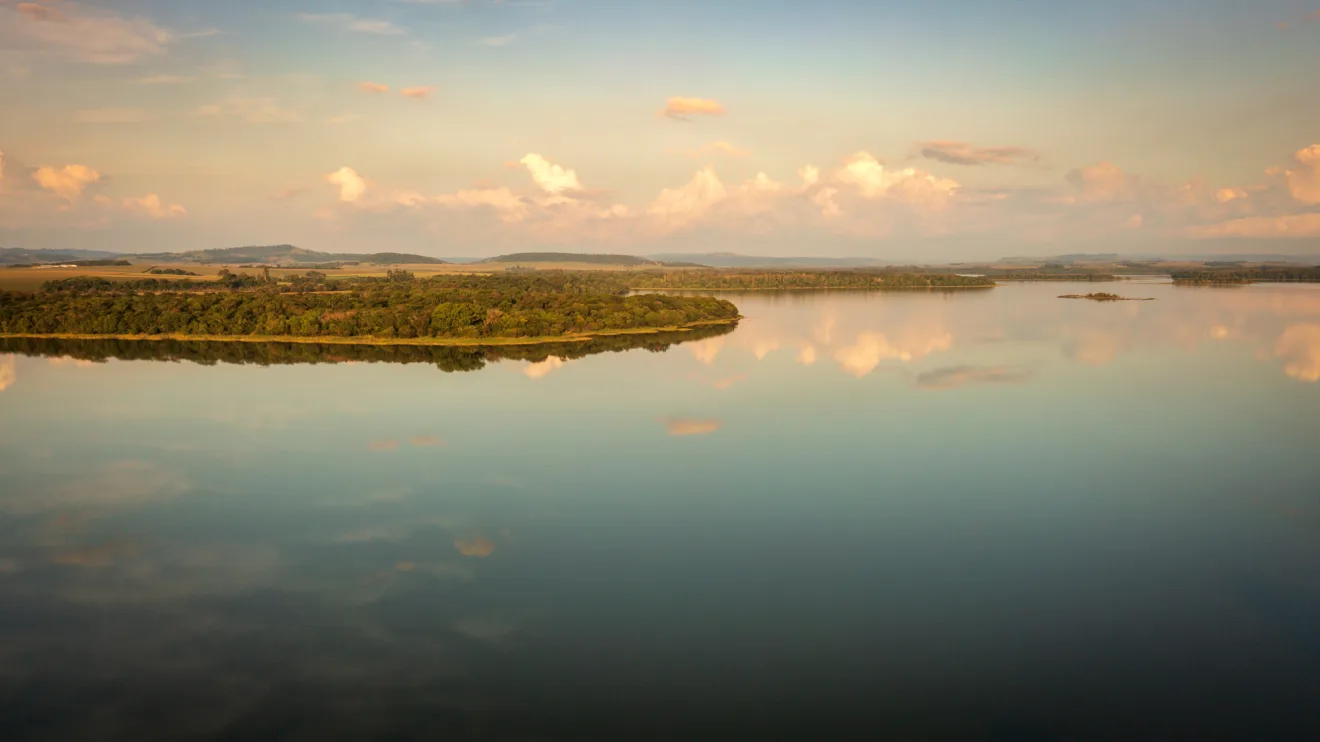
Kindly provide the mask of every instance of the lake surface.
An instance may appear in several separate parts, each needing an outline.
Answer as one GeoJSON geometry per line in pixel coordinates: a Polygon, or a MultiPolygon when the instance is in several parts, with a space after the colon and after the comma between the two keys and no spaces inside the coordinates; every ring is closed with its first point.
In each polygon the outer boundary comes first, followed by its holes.
{"type": "Polygon", "coordinates": [[[616,352],[392,363],[344,352],[314,366],[272,351],[239,365],[194,349],[170,351],[186,361],[119,360],[133,351],[69,346],[0,355],[0,737],[6,740],[327,739],[573,740],[896,739],[1304,739],[1320,724],[1320,285],[1185,288],[1139,281],[1116,284],[1009,284],[983,292],[727,294],[748,317],[731,333],[616,352]],[[1054,298],[1096,290],[1158,300],[1100,304],[1054,298]]]}

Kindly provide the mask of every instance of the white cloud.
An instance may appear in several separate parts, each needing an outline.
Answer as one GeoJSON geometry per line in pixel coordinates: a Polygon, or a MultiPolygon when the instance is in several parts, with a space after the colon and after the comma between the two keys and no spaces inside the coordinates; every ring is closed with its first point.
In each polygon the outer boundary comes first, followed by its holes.
{"type": "Polygon", "coordinates": [[[122,202],[123,207],[130,211],[143,214],[153,219],[167,219],[186,216],[188,211],[180,204],[164,204],[156,193],[150,193],[140,198],[125,198],[122,202]]]}
{"type": "Polygon", "coordinates": [[[70,202],[76,200],[88,186],[97,182],[101,179],[101,174],[90,167],[75,164],[57,168],[49,166],[45,166],[37,170],[33,177],[42,188],[50,191],[70,202]]]}
{"type": "Polygon", "coordinates": [[[404,30],[387,20],[362,18],[346,13],[298,13],[297,19],[304,22],[328,25],[347,31],[359,33],[378,35],[404,35],[404,30]]]}
{"type": "Polygon", "coordinates": [[[325,176],[325,180],[330,184],[339,187],[340,192],[339,201],[347,203],[353,203],[361,199],[366,190],[366,181],[352,168],[345,166],[336,171],[325,176]]]}
{"type": "Polygon", "coordinates": [[[1298,201],[1309,204],[1320,204],[1320,143],[1305,148],[1295,153],[1294,158],[1297,168],[1286,170],[1284,174],[1291,194],[1298,201]]]}
{"type": "Polygon", "coordinates": [[[888,169],[870,153],[862,151],[851,156],[835,176],[840,183],[855,187],[858,193],[866,199],[893,199],[914,205],[935,208],[942,207],[959,188],[959,184],[951,179],[941,178],[914,168],[888,169]]]}
{"type": "Polygon", "coordinates": [[[567,191],[579,191],[583,188],[575,172],[552,163],[537,153],[528,153],[519,162],[526,167],[537,186],[548,193],[557,194],[567,191]]]}
{"type": "Polygon", "coordinates": [[[708,167],[698,171],[688,184],[680,188],[664,189],[648,207],[646,211],[646,215],[660,219],[665,227],[677,229],[687,226],[710,210],[716,204],[728,198],[727,190],[713,169],[708,167]]]}

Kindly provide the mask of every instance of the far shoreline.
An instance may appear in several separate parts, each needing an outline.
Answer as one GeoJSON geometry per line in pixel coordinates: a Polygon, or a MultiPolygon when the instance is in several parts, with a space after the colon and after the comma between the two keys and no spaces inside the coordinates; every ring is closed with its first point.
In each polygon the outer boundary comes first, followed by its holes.
{"type": "Polygon", "coordinates": [[[551,336],[504,338],[388,338],[369,336],[304,336],[198,335],[179,333],[150,335],[138,334],[22,333],[0,333],[0,339],[110,340],[149,341],[236,342],[243,343],[284,343],[348,345],[395,346],[400,345],[466,347],[538,345],[562,343],[588,342],[597,338],[633,335],[649,335],[691,331],[699,328],[735,324],[745,317],[739,315],[733,318],[701,321],[674,326],[612,330],[551,336]]]}

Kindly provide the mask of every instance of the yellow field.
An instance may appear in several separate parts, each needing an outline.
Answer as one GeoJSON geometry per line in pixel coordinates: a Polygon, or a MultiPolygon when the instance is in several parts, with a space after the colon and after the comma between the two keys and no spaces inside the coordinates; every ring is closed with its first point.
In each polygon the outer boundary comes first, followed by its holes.
{"type": "MultiPolygon", "coordinates": [[[[213,280],[222,268],[227,268],[234,273],[261,275],[262,268],[240,268],[236,265],[135,262],[130,266],[100,266],[69,268],[8,268],[0,265],[0,290],[23,291],[35,291],[46,281],[82,276],[104,278],[110,280],[133,280],[149,278],[202,281],[213,280]],[[173,268],[200,274],[196,276],[154,275],[147,272],[152,268],[173,268]]],[[[514,267],[531,267],[540,270],[605,271],[626,270],[630,267],[586,263],[516,263],[372,265],[364,264],[337,269],[314,269],[302,267],[270,268],[270,274],[277,279],[292,275],[302,275],[311,270],[316,270],[330,277],[355,277],[384,276],[389,269],[402,269],[411,271],[418,277],[446,274],[485,273],[498,273],[514,267]]]]}

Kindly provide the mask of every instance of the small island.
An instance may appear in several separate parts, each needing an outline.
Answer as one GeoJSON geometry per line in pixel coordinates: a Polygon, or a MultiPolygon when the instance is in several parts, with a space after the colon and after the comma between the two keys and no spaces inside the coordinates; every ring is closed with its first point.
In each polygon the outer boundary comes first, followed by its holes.
{"type": "Polygon", "coordinates": [[[741,319],[736,306],[725,300],[704,296],[630,295],[628,285],[608,273],[462,274],[417,278],[407,270],[392,270],[384,277],[330,279],[316,270],[278,280],[222,270],[216,280],[201,281],[150,279],[114,282],[103,278],[79,277],[47,282],[36,293],[0,292],[0,337],[90,339],[268,341],[362,344],[455,345],[525,344],[587,340],[606,336],[684,331],[716,325],[731,325],[741,319]]]}
{"type": "Polygon", "coordinates": [[[1141,298],[1125,297],[1110,293],[1100,292],[1095,293],[1062,295],[1057,298],[1070,299],[1080,299],[1104,302],[1121,301],[1153,301],[1153,298],[1141,298]]]}

